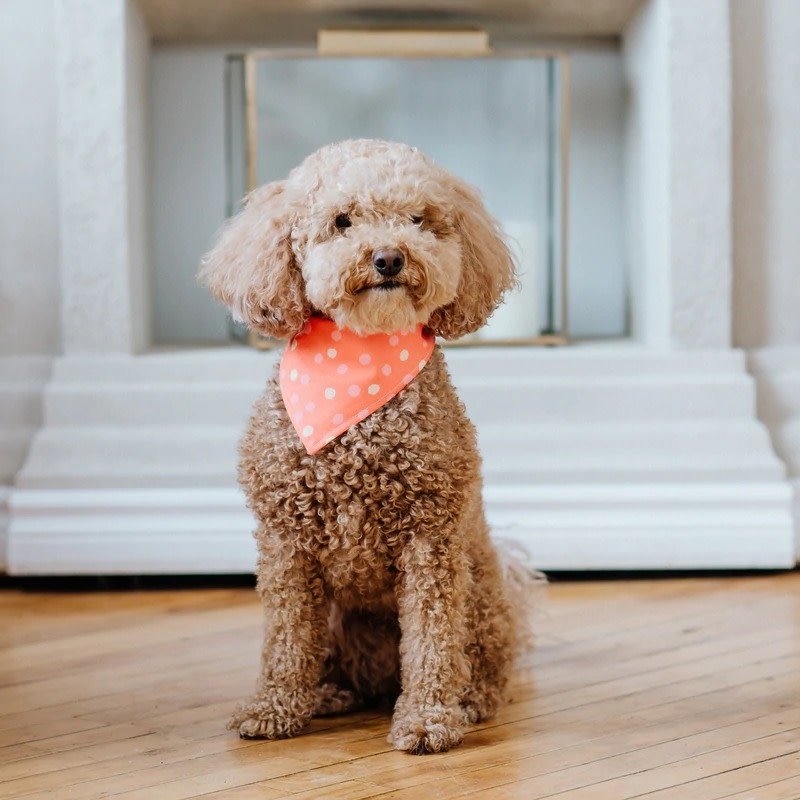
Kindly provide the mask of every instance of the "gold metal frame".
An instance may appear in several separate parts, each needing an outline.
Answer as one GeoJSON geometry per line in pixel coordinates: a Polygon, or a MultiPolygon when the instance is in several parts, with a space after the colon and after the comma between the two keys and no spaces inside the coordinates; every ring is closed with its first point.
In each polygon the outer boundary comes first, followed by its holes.
{"type": "MultiPolygon", "coordinates": [[[[560,282],[559,310],[561,329],[558,333],[518,339],[498,340],[480,340],[467,337],[459,341],[445,342],[446,346],[482,347],[493,346],[537,346],[548,347],[561,346],[568,343],[567,265],[568,261],[568,210],[570,67],[569,55],[565,50],[534,48],[511,48],[498,51],[488,47],[475,46],[474,39],[472,45],[461,50],[432,50],[414,49],[413,54],[400,53],[391,57],[399,59],[467,59],[486,58],[490,59],[545,58],[557,61],[559,66],[560,118],[560,256],[558,267],[560,282]]],[[[258,173],[257,62],[263,60],[356,58],[386,58],[354,47],[352,51],[321,52],[319,48],[254,49],[244,54],[246,132],[246,169],[248,192],[258,187],[258,173]]],[[[248,344],[258,349],[267,350],[276,348],[280,344],[248,330],[248,344]]],[[[438,33],[444,34],[450,31],[418,31],[424,34],[438,33]]],[[[417,31],[397,31],[397,33],[416,33],[417,31]]]]}

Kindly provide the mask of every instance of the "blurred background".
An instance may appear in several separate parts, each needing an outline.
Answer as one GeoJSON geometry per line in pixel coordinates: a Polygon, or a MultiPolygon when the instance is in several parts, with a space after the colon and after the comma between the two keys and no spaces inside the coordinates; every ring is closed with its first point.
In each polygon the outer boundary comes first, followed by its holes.
{"type": "Polygon", "coordinates": [[[235,483],[236,441],[277,356],[273,343],[249,339],[194,281],[200,256],[249,188],[279,177],[320,145],[343,138],[369,136],[407,141],[477,186],[511,240],[522,269],[521,287],[481,334],[448,348],[447,361],[478,430],[485,463],[487,509],[495,532],[527,543],[541,568],[569,570],[775,568],[794,567],[800,504],[800,156],[800,2],[751,0],[416,0],[3,0],[0,20],[0,569],[18,575],[236,573],[252,570],[251,521],[235,483]]]}

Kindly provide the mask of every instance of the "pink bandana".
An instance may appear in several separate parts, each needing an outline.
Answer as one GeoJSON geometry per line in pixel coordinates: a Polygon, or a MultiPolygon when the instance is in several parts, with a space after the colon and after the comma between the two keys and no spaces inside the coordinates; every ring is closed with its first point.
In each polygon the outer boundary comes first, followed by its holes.
{"type": "Polygon", "coordinates": [[[380,408],[415,378],[429,360],[435,345],[434,338],[419,325],[415,330],[391,334],[359,335],[348,329],[339,329],[333,321],[313,316],[301,332],[286,347],[280,365],[280,388],[287,412],[308,454],[316,453],[336,437],[380,408]]]}

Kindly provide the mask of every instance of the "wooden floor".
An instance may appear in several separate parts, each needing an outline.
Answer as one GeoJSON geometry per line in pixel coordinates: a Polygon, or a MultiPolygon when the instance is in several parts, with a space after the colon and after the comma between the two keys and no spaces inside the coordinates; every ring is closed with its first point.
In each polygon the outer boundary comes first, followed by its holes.
{"type": "Polygon", "coordinates": [[[315,721],[306,736],[279,742],[241,741],[223,728],[229,711],[251,688],[257,663],[260,615],[252,589],[225,589],[71,594],[0,591],[0,798],[51,800],[111,797],[132,800],[320,798],[326,799],[561,798],[570,800],[648,798],[783,800],[800,797],[800,574],[753,577],[556,583],[549,588],[537,652],[515,675],[513,701],[496,720],[471,730],[460,748],[445,755],[417,757],[391,751],[385,740],[389,718],[378,711],[315,721]]]}

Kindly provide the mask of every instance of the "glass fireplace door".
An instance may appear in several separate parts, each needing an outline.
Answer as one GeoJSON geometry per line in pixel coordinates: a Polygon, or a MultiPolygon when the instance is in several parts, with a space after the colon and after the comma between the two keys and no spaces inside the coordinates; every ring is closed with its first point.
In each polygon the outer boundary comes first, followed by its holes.
{"type": "Polygon", "coordinates": [[[565,274],[566,122],[564,113],[567,73],[564,56],[527,54],[462,58],[323,57],[315,54],[270,52],[245,55],[229,62],[229,180],[232,211],[245,186],[249,188],[283,177],[308,154],[328,143],[349,138],[379,138],[407,142],[481,190],[488,208],[502,224],[520,266],[520,286],[484,328],[463,343],[562,343],[568,334],[564,309],[565,274]]]}

